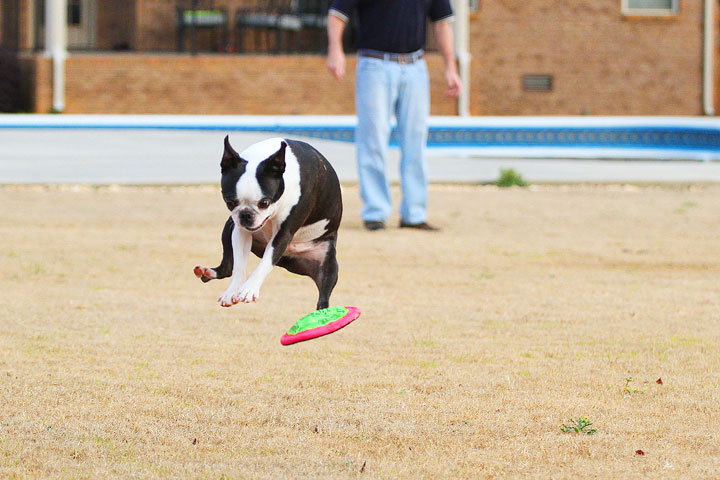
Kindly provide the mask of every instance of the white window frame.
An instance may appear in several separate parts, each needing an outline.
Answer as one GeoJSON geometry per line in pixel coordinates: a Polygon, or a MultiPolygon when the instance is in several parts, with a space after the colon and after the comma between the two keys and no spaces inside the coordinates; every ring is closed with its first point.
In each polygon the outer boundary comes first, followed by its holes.
{"type": "Polygon", "coordinates": [[[622,12],[624,15],[637,16],[670,16],[677,15],[679,11],[679,0],[672,0],[670,9],[659,8],[655,9],[639,8],[634,8],[630,7],[630,0],[621,0],[622,12]]]}

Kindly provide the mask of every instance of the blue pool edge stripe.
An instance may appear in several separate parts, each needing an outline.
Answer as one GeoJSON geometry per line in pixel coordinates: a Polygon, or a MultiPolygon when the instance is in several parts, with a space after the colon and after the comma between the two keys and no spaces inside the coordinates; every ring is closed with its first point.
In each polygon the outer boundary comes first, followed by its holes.
{"type": "MultiPolygon", "coordinates": [[[[675,157],[698,160],[720,160],[720,121],[712,117],[431,117],[429,121],[428,149],[450,149],[465,152],[470,155],[570,157],[602,154],[609,157],[675,157]]],[[[22,115],[0,115],[0,129],[47,129],[52,130],[75,129],[98,130],[155,130],[247,132],[263,132],[353,143],[356,118],[352,116],[262,116],[142,115],[22,115]]],[[[394,131],[391,145],[397,145],[394,131]]]]}

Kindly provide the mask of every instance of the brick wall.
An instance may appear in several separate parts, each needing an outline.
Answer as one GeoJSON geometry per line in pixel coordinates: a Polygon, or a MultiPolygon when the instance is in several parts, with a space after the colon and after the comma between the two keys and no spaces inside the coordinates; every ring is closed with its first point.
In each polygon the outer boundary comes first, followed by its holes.
{"type": "MultiPolygon", "coordinates": [[[[481,2],[482,10],[473,14],[470,22],[472,65],[470,109],[474,115],[702,115],[702,93],[703,1],[682,1],[679,14],[668,18],[623,17],[619,0],[494,0],[481,2]],[[525,92],[521,85],[523,74],[550,74],[555,78],[552,92],[525,92]]],[[[201,55],[155,54],[72,54],[67,63],[67,111],[73,113],[196,113],[225,114],[354,114],[354,56],[348,56],[348,78],[340,85],[327,74],[324,56],[201,55]]],[[[166,22],[174,17],[165,0],[137,0],[138,47],[145,45],[173,49],[175,39],[166,22]]],[[[457,113],[456,101],[443,97],[444,81],[439,55],[428,54],[432,83],[432,115],[451,115],[457,113]]],[[[47,78],[39,76],[34,93],[36,111],[45,112],[50,109],[47,78]]],[[[49,73],[49,65],[38,59],[37,75],[49,73]]],[[[227,0],[226,5],[237,9],[244,2],[227,0]]]]}
{"type": "MultiPolygon", "coordinates": [[[[349,57],[347,78],[341,83],[336,82],[326,71],[325,58],[321,56],[277,56],[146,54],[72,54],[66,62],[66,113],[150,113],[181,114],[354,114],[354,79],[355,57],[349,57]]],[[[47,58],[35,57],[34,64],[36,75],[34,103],[37,112],[47,112],[51,109],[50,81],[51,64],[47,58]]],[[[436,55],[429,55],[429,63],[433,78],[433,114],[455,114],[456,102],[443,96],[441,59],[436,55]]]]}
{"type": "Polygon", "coordinates": [[[20,0],[20,17],[19,21],[20,39],[19,43],[20,45],[20,49],[28,49],[32,48],[34,42],[31,25],[34,20],[35,9],[32,4],[32,0],[20,0]]]}
{"type": "Polygon", "coordinates": [[[117,54],[113,55],[98,55],[85,54],[72,56],[67,62],[67,113],[142,113],[233,114],[305,114],[320,113],[335,114],[346,113],[351,110],[352,92],[350,80],[341,86],[332,85],[330,75],[325,75],[323,58],[312,56],[275,57],[264,56],[206,55],[195,56],[170,54],[152,55],[117,54]]]}
{"type": "Polygon", "coordinates": [[[472,113],[482,115],[584,114],[601,115],[693,115],[702,113],[702,77],[703,1],[681,1],[679,14],[670,18],[626,17],[621,14],[619,0],[493,0],[482,2],[482,9],[471,21],[473,83],[472,113]],[[555,89],[551,92],[524,92],[521,87],[522,74],[553,74],[555,89]]]}

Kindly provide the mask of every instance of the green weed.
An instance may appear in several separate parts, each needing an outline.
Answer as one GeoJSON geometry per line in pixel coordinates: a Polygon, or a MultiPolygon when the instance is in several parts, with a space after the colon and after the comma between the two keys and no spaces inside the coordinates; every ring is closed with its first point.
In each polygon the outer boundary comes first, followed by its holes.
{"type": "Polygon", "coordinates": [[[625,379],[626,383],[623,390],[623,394],[626,395],[638,394],[642,394],[645,393],[637,389],[631,388],[630,389],[630,384],[633,380],[632,377],[629,377],[625,379]]]}
{"type": "Polygon", "coordinates": [[[564,433],[583,433],[589,435],[595,434],[598,430],[587,428],[593,425],[586,417],[580,417],[576,420],[570,420],[571,424],[569,425],[562,424],[561,431],[564,433]]]}
{"type": "Polygon", "coordinates": [[[510,187],[515,186],[524,187],[528,186],[528,184],[521,175],[513,169],[501,169],[499,179],[494,183],[500,187],[510,187]]]}

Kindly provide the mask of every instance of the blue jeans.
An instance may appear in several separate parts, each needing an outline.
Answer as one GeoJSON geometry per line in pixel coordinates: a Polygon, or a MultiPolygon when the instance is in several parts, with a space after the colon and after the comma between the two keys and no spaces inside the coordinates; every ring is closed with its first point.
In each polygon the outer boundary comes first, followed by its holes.
{"type": "Polygon", "coordinates": [[[366,221],[386,221],[392,210],[390,188],[386,173],[386,161],[391,129],[391,119],[394,114],[397,120],[398,141],[401,151],[400,173],[402,194],[400,213],[403,222],[415,224],[426,221],[427,181],[425,150],[427,135],[427,121],[430,104],[428,71],[424,58],[409,64],[402,64],[388,60],[358,56],[356,75],[356,106],[358,121],[356,140],[360,192],[363,203],[361,218],[366,221]]]}

